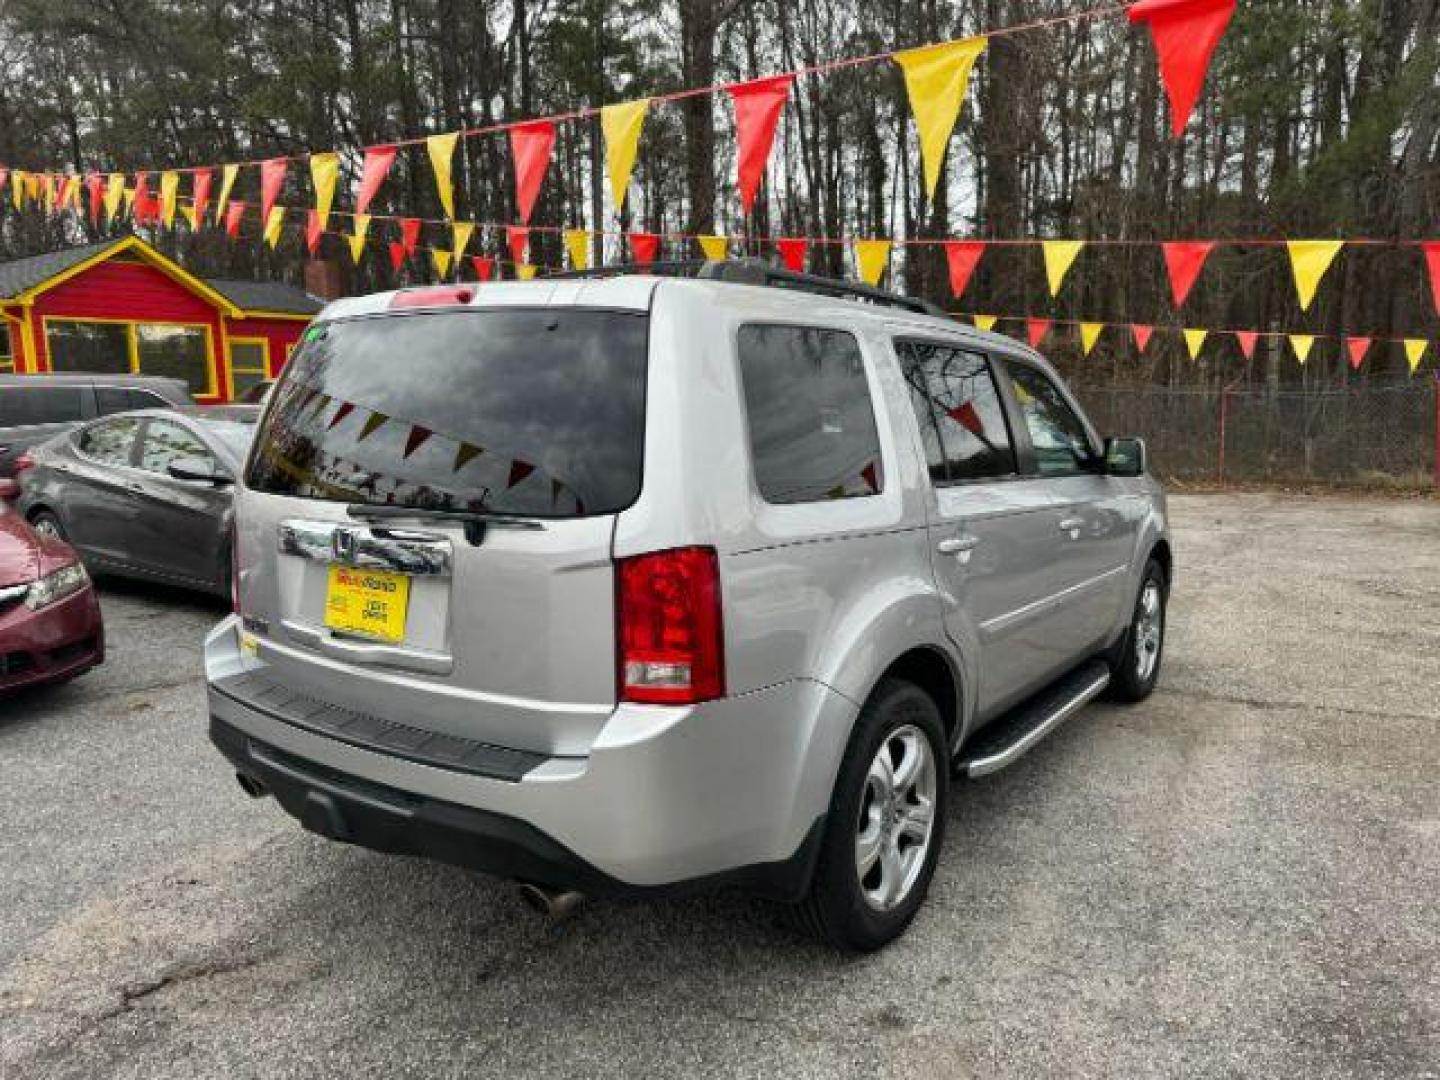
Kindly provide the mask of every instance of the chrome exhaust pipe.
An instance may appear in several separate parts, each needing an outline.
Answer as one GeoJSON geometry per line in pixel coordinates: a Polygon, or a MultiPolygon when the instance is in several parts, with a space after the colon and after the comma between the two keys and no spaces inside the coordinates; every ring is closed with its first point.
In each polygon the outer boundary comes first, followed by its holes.
{"type": "Polygon", "coordinates": [[[255,799],[266,797],[269,793],[265,785],[252,777],[240,772],[236,772],[236,778],[239,785],[246,795],[255,799]]]}
{"type": "Polygon", "coordinates": [[[571,890],[556,890],[527,882],[521,882],[518,887],[521,900],[533,910],[553,920],[561,920],[573,912],[584,900],[583,893],[571,890]]]}

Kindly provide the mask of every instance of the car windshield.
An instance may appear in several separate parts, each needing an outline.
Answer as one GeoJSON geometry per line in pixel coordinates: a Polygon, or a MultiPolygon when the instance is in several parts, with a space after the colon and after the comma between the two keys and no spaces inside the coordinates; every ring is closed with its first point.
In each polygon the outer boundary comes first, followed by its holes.
{"type": "Polygon", "coordinates": [[[450,510],[481,510],[546,517],[573,517],[617,512],[633,502],[641,489],[648,316],[610,311],[456,309],[356,319],[311,327],[282,377],[249,466],[248,485],[262,492],[328,500],[450,510]]]}

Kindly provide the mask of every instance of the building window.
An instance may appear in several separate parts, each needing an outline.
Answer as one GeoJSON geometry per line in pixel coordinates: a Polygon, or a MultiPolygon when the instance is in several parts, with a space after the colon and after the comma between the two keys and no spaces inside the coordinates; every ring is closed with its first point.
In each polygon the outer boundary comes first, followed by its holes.
{"type": "Polygon", "coordinates": [[[0,321],[0,372],[12,372],[16,370],[15,358],[17,354],[15,343],[15,331],[7,321],[0,321]]]}
{"type": "Polygon", "coordinates": [[[268,378],[268,343],[263,339],[232,339],[230,345],[232,394],[235,400],[242,400],[247,392],[268,378]]]}
{"type": "Polygon", "coordinates": [[[116,374],[131,373],[129,324],[114,322],[94,322],[46,319],[44,324],[51,369],[57,372],[90,372],[116,374]]]}
{"type": "Polygon", "coordinates": [[[137,365],[140,373],[181,379],[187,383],[192,393],[203,395],[211,393],[209,337],[204,327],[157,324],[139,324],[135,326],[137,365]]]}

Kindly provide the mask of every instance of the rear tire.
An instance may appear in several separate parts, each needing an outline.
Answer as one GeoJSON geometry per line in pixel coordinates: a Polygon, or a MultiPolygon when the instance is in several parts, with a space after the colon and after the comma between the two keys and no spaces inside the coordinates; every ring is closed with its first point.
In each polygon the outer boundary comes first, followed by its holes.
{"type": "Polygon", "coordinates": [[[931,697],[916,684],[887,677],[880,682],[860,712],[837,777],[824,836],[808,895],[797,908],[801,923],[816,936],[846,951],[869,952],[883,947],[906,929],[925,899],[944,838],[948,800],[949,766],[941,712],[931,697]]]}
{"type": "Polygon", "coordinates": [[[51,536],[62,541],[67,541],[66,533],[57,516],[48,510],[41,510],[31,514],[30,523],[35,530],[43,535],[51,536]]]}
{"type": "Polygon", "coordinates": [[[1112,678],[1106,694],[1113,700],[1128,703],[1138,702],[1149,696],[1154,689],[1162,666],[1168,595],[1165,573],[1160,563],[1153,558],[1147,563],[1129,625],[1123,638],[1111,658],[1112,678]]]}

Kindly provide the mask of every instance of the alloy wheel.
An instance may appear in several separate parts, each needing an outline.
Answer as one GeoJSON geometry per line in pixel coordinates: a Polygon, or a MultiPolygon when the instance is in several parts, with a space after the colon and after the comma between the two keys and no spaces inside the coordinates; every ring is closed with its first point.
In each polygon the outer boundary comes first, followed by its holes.
{"type": "Polygon", "coordinates": [[[867,773],[855,839],[855,865],[866,904],[880,912],[898,907],[910,894],[922,872],[933,837],[937,780],[935,757],[929,740],[918,727],[907,724],[892,731],[882,742],[867,773]]]}

